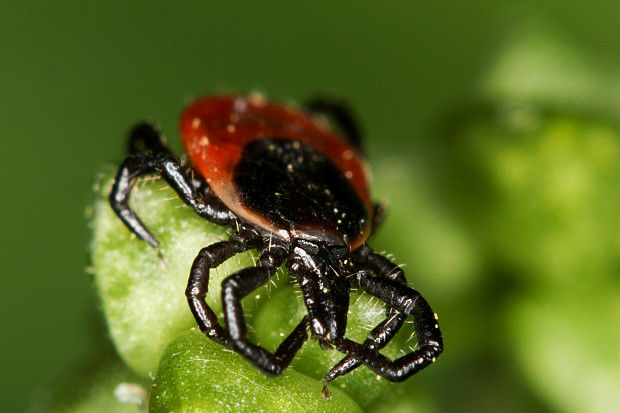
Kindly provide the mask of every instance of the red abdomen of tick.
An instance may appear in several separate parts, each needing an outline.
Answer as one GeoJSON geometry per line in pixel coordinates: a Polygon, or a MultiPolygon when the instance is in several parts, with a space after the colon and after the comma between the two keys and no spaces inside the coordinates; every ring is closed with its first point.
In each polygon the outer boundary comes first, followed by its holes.
{"type": "Polygon", "coordinates": [[[203,176],[213,191],[229,209],[238,216],[267,230],[289,241],[293,238],[319,239],[334,244],[343,244],[354,250],[370,236],[372,207],[370,198],[366,163],[357,150],[344,139],[310,114],[294,108],[268,102],[260,96],[217,96],[196,100],[182,113],[180,125],[183,143],[195,170],[203,176]]]}

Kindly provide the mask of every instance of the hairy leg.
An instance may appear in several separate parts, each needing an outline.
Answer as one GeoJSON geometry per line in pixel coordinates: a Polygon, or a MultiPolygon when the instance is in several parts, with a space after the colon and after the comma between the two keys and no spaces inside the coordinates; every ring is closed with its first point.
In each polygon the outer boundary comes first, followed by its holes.
{"type": "Polygon", "coordinates": [[[374,277],[367,271],[361,271],[356,274],[355,283],[366,291],[402,313],[413,317],[418,341],[419,349],[397,359],[393,361],[367,346],[352,341],[345,338],[337,345],[337,349],[360,361],[379,375],[391,381],[402,381],[421,370],[436,360],[443,350],[443,338],[435,315],[428,303],[417,291],[408,287],[397,281],[386,278],[374,277]]]}
{"type": "Polygon", "coordinates": [[[279,375],[287,368],[295,355],[307,339],[308,318],[304,317],[297,326],[273,353],[249,341],[247,334],[247,327],[241,303],[243,298],[267,282],[283,262],[287,254],[286,250],[282,247],[272,247],[263,251],[255,267],[245,268],[227,277],[222,283],[222,299],[226,328],[228,334],[230,347],[245,358],[266,375],[271,376],[279,375]]]}

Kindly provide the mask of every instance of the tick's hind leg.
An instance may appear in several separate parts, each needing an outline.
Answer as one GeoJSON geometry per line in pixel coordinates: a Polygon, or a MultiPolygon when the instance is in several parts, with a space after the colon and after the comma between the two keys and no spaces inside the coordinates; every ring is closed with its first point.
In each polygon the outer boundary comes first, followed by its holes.
{"type": "Polygon", "coordinates": [[[142,122],[144,123],[137,124],[130,132],[128,140],[128,154],[135,154],[145,152],[149,152],[173,155],[165,139],[154,123],[150,122],[142,122]]]}
{"type": "Polygon", "coordinates": [[[344,103],[335,98],[321,96],[308,101],[305,106],[312,111],[316,113],[323,114],[330,118],[345,136],[351,145],[357,149],[360,153],[364,154],[364,143],[362,135],[353,115],[344,103]]]}
{"type": "MultiPolygon", "coordinates": [[[[158,155],[168,155],[173,156],[173,153],[156,124],[150,121],[146,121],[138,124],[131,129],[128,139],[128,153],[133,155],[149,152],[158,155]]],[[[218,202],[213,195],[211,190],[205,179],[201,175],[197,173],[188,165],[183,165],[186,173],[191,179],[194,188],[205,197],[209,197],[211,202],[218,202]]]]}
{"type": "Polygon", "coordinates": [[[119,168],[109,198],[111,206],[114,211],[128,228],[141,239],[156,247],[160,244],[128,205],[129,199],[134,182],[140,176],[152,173],[159,173],[164,179],[179,196],[183,202],[189,206],[200,216],[219,225],[227,225],[233,221],[234,215],[227,209],[216,203],[206,203],[195,187],[194,182],[180,164],[178,160],[168,153],[147,152],[128,156],[119,168]]]}

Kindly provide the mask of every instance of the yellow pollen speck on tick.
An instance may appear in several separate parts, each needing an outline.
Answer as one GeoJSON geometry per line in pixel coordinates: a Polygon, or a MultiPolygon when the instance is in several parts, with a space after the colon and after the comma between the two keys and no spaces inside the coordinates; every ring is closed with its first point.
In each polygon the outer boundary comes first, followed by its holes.
{"type": "Polygon", "coordinates": [[[351,179],[353,176],[353,172],[351,171],[347,171],[345,172],[345,176],[347,179],[351,179]]]}
{"type": "Polygon", "coordinates": [[[201,146],[207,146],[211,143],[206,135],[200,139],[199,144],[201,146]]]}
{"type": "Polygon", "coordinates": [[[197,117],[193,119],[191,124],[193,129],[196,129],[200,127],[201,123],[201,119],[197,117]]]}
{"type": "Polygon", "coordinates": [[[267,104],[265,96],[260,93],[256,92],[253,92],[249,94],[248,99],[249,100],[251,104],[258,106],[263,106],[267,104]]]}
{"type": "Polygon", "coordinates": [[[230,133],[234,133],[236,130],[236,126],[233,124],[229,124],[227,127],[227,131],[230,133]]]}

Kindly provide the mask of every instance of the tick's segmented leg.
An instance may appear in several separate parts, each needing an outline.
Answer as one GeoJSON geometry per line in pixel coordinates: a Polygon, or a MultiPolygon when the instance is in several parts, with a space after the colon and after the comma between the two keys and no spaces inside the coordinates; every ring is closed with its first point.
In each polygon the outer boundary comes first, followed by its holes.
{"type": "Polygon", "coordinates": [[[386,206],[384,202],[373,202],[372,221],[372,229],[371,236],[377,231],[382,224],[384,220],[386,213],[386,206]]]}
{"type": "Polygon", "coordinates": [[[293,267],[288,271],[297,278],[297,282],[301,289],[306,307],[309,316],[310,330],[311,334],[314,339],[319,339],[322,346],[325,345],[324,340],[332,330],[332,325],[333,319],[330,317],[333,312],[333,301],[330,297],[327,284],[327,280],[319,274],[304,268],[296,269],[293,267]]]}
{"type": "Polygon", "coordinates": [[[356,274],[354,280],[356,284],[398,311],[414,318],[414,323],[418,341],[419,349],[393,361],[367,346],[344,338],[337,346],[338,350],[347,354],[360,361],[380,376],[395,382],[402,381],[421,370],[436,360],[443,350],[443,339],[434,313],[425,299],[415,290],[408,287],[397,281],[378,277],[372,277],[368,271],[362,270],[356,274]]]}
{"type": "MultiPolygon", "coordinates": [[[[367,266],[377,277],[394,281],[407,287],[407,279],[401,267],[395,264],[387,258],[376,253],[369,247],[364,247],[362,253],[365,257],[367,266]]],[[[391,318],[398,313],[393,307],[388,304],[386,307],[386,317],[391,318]]]]}
{"type": "MultiPolygon", "coordinates": [[[[371,331],[362,345],[370,349],[379,350],[385,347],[394,337],[401,327],[407,316],[401,313],[397,313],[390,317],[386,318],[371,331]]],[[[327,399],[331,397],[327,387],[328,383],[340,376],[346,375],[360,366],[362,362],[348,355],[333,367],[323,379],[323,385],[322,396],[327,399]]]]}
{"type": "Polygon", "coordinates": [[[350,297],[350,282],[347,278],[338,276],[333,280],[331,288],[331,297],[333,301],[333,320],[330,333],[330,338],[331,342],[334,342],[345,336],[346,332],[347,321],[350,297]]]}
{"type": "Polygon", "coordinates": [[[296,278],[303,295],[304,302],[309,316],[310,332],[313,339],[317,339],[323,349],[331,349],[331,343],[335,340],[344,335],[346,327],[346,319],[349,301],[349,281],[333,273],[329,262],[330,256],[321,254],[317,251],[306,251],[303,246],[298,245],[293,248],[293,252],[287,262],[289,273],[296,278]]]}
{"type": "Polygon", "coordinates": [[[267,282],[277,270],[287,256],[286,250],[281,247],[274,247],[263,252],[256,266],[243,269],[227,277],[222,283],[222,299],[226,328],[229,339],[229,346],[268,376],[278,375],[286,369],[299,349],[307,339],[308,318],[304,317],[298,325],[280,345],[275,353],[271,353],[262,347],[250,342],[247,336],[247,327],[241,303],[243,298],[267,282]]]}
{"type": "Polygon", "coordinates": [[[216,243],[202,249],[195,259],[192,265],[186,291],[189,306],[201,331],[213,340],[228,346],[228,337],[225,331],[219,324],[217,316],[207,304],[205,299],[208,291],[209,270],[215,268],[233,256],[259,245],[261,241],[260,237],[254,231],[242,231],[231,235],[229,240],[216,243]]]}
{"type": "Polygon", "coordinates": [[[151,152],[159,154],[167,154],[172,155],[172,152],[163,136],[156,126],[156,125],[151,122],[143,122],[136,125],[130,132],[128,140],[128,154],[136,154],[144,152],[151,152]]]}
{"type": "Polygon", "coordinates": [[[219,225],[227,225],[233,222],[234,214],[224,207],[219,208],[215,205],[205,203],[194,187],[193,182],[179,163],[171,154],[148,152],[127,157],[118,171],[110,195],[110,202],[114,211],[128,228],[141,239],[156,247],[160,244],[128,205],[132,187],[136,179],[140,176],[152,173],[159,173],[179,196],[184,203],[193,208],[198,215],[219,225]]]}
{"type": "MultiPolygon", "coordinates": [[[[386,309],[386,318],[370,332],[363,345],[374,350],[379,350],[383,348],[388,344],[401,328],[407,316],[406,314],[397,311],[388,305],[386,309]]],[[[376,253],[370,247],[365,247],[360,252],[361,259],[365,259],[369,269],[379,277],[392,280],[404,285],[407,284],[406,278],[402,269],[386,258],[376,253]]],[[[350,356],[346,356],[330,370],[323,380],[323,395],[327,397],[329,393],[327,390],[327,384],[331,381],[338,377],[349,373],[361,365],[362,362],[350,356]]]]}
{"type": "Polygon", "coordinates": [[[334,98],[326,97],[318,97],[307,102],[305,106],[312,111],[318,113],[323,114],[331,118],[346,136],[345,136],[351,145],[357,149],[362,154],[364,154],[364,144],[362,135],[354,117],[344,103],[334,98]]]}

